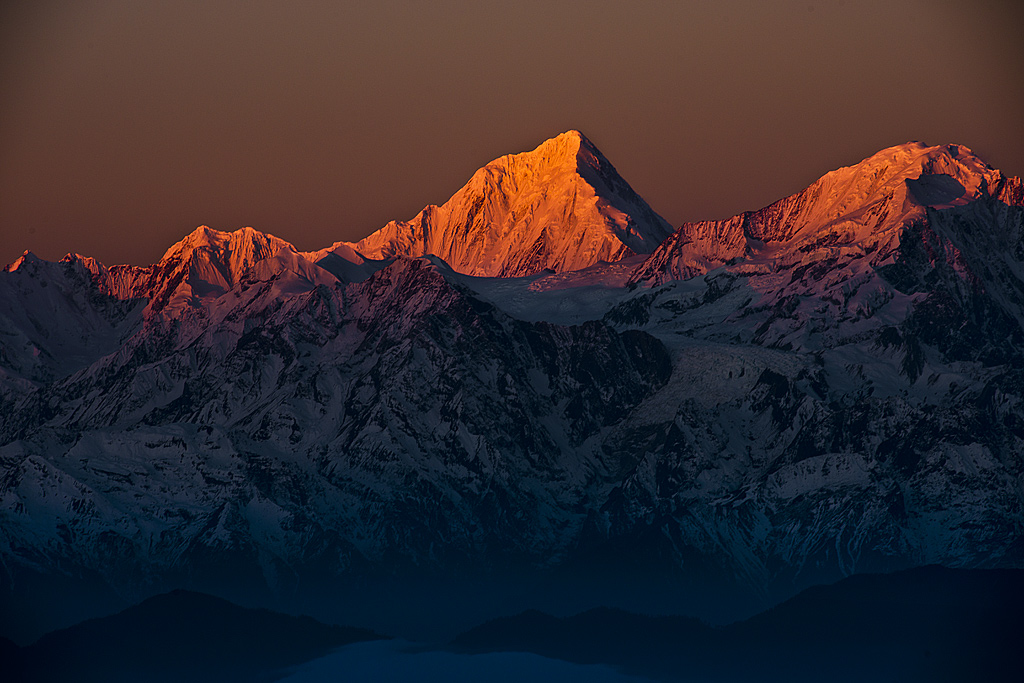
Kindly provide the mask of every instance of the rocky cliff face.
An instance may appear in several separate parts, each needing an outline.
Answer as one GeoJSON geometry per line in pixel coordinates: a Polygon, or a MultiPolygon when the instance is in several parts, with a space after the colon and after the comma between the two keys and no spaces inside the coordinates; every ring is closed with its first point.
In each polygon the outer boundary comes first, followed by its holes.
{"type": "MultiPolygon", "coordinates": [[[[9,605],[56,581],[89,581],[132,596],[177,585],[243,584],[286,593],[323,581],[342,586],[375,575],[483,574],[507,569],[545,575],[611,571],[617,587],[644,592],[643,572],[659,571],[680,586],[726,585],[772,600],[814,582],[863,571],[937,563],[970,567],[1024,565],[1024,335],[1021,309],[1024,197],[1019,179],[1003,177],[961,148],[906,145],[830,174],[801,194],[729,221],[684,226],[645,261],[501,280],[461,275],[436,256],[373,261],[336,246],[310,255],[254,230],[225,233],[200,228],[148,269],[110,268],[76,255],[54,264],[26,256],[0,275],[0,367],[0,581],[9,605]]],[[[651,583],[649,605],[672,598],[651,583]]]]}

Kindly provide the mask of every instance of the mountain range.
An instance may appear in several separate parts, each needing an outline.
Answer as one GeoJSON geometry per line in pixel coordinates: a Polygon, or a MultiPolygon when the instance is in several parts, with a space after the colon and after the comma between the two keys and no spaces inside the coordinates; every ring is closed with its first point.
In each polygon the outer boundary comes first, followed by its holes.
{"type": "Polygon", "coordinates": [[[176,587],[328,610],[342,604],[365,625],[390,631],[420,605],[428,622],[443,612],[455,625],[500,604],[616,605],[726,619],[752,613],[816,583],[854,574],[935,564],[982,568],[1024,566],[1024,410],[1024,188],[959,145],[902,144],[824,176],[801,193],[727,220],[685,224],[673,233],[584,136],[572,130],[526,152],[485,165],[450,201],[357,241],[302,253],[284,240],[247,228],[228,233],[201,226],[149,266],[107,266],[77,253],[51,263],[27,253],[0,273],[0,599],[3,633],[20,640],[176,587]]]}
{"type": "Polygon", "coordinates": [[[697,619],[677,616],[648,616],[603,607],[560,618],[534,610],[487,620],[448,641],[414,644],[388,640],[367,630],[326,625],[311,619],[243,607],[206,595],[178,590],[152,597],[119,613],[49,633],[25,648],[0,638],[0,669],[10,683],[53,681],[122,681],[425,680],[508,680],[751,681],[1017,681],[1024,658],[1018,643],[1024,622],[1024,569],[950,569],[932,566],[881,575],[857,575],[828,586],[814,586],[763,613],[729,625],[712,626],[697,619]],[[530,660],[547,664],[528,672],[509,665],[530,660]]]}
{"type": "Polygon", "coordinates": [[[826,586],[815,586],[755,617],[724,626],[712,626],[692,618],[673,616],[650,617],[602,607],[561,619],[534,610],[489,621],[460,634],[450,646],[461,652],[527,652],[583,664],[613,664],[656,681],[902,681],[955,682],[967,680],[1016,681],[1024,659],[1017,646],[1024,624],[1019,610],[1024,606],[1024,586],[1020,570],[955,570],[931,566],[882,575],[857,575],[826,586]]]}
{"type": "Polygon", "coordinates": [[[362,629],[327,625],[306,617],[297,617],[259,609],[248,609],[208,595],[179,590],[149,598],[117,614],[95,619],[47,634],[25,649],[0,639],[0,669],[9,683],[41,683],[49,681],[141,681],[243,683],[279,680],[288,668],[321,656],[350,643],[381,639],[381,635],[362,629]]]}

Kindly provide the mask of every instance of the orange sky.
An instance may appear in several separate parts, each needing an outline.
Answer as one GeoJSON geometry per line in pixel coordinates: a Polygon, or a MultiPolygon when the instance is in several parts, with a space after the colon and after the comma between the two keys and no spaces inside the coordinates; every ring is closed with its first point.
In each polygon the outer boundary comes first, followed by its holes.
{"type": "Polygon", "coordinates": [[[427,203],[443,203],[483,164],[502,154],[523,151],[566,129],[578,128],[588,135],[640,194],[671,222],[726,217],[797,191],[828,170],[908,140],[963,143],[1006,173],[1024,175],[1024,48],[1022,3],[992,0],[835,0],[831,2],[533,1],[511,3],[381,0],[375,3],[158,0],[10,0],[0,8],[0,263],[10,262],[27,248],[50,260],[76,250],[109,263],[148,263],[200,223],[226,231],[249,224],[309,249],[364,236],[392,219],[408,219],[427,203]]]}

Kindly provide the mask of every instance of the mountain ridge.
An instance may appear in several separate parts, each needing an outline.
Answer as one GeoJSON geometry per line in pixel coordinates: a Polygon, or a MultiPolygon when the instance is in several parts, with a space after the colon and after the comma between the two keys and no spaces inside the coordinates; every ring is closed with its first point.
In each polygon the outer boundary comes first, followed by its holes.
{"type": "Polygon", "coordinates": [[[1015,645],[1024,626],[1019,615],[1024,599],[1020,586],[1022,570],[958,570],[929,566],[887,574],[864,574],[808,589],[769,610],[733,624],[714,627],[691,618],[674,616],[649,616],[603,608],[561,618],[534,611],[488,621],[458,636],[451,645],[456,651],[476,653],[503,651],[529,652],[579,663],[618,665],[631,672],[664,680],[748,681],[753,680],[821,681],[905,680],[922,681],[960,681],[971,678],[1006,681],[1016,680],[1022,658],[1015,645]]]}

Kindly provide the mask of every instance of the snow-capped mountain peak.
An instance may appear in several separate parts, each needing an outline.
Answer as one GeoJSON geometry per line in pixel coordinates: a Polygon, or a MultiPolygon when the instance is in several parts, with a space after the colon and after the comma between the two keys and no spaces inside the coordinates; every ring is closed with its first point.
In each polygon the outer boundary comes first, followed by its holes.
{"type": "Polygon", "coordinates": [[[683,224],[633,275],[630,281],[656,284],[673,279],[687,279],[731,262],[743,261],[770,268],[806,260],[826,247],[834,250],[844,246],[866,253],[891,254],[898,246],[904,226],[927,220],[928,212],[965,206],[979,200],[1002,198],[1020,182],[1002,175],[961,144],[930,146],[920,142],[910,142],[881,150],[857,164],[829,172],[802,191],[755,211],[746,212],[725,220],[683,224]]]}
{"type": "Polygon", "coordinates": [[[196,268],[202,268],[202,262],[208,262],[218,268],[218,274],[209,273],[213,279],[222,278],[227,286],[232,285],[250,268],[259,261],[274,256],[283,251],[296,251],[291,244],[272,235],[258,231],[250,227],[244,227],[231,232],[218,231],[204,225],[197,228],[190,234],[167,250],[159,263],[192,259],[196,268]]]}
{"type": "Polygon", "coordinates": [[[280,285],[287,289],[306,288],[320,284],[333,284],[337,280],[330,272],[318,267],[297,251],[291,244],[272,235],[247,227],[230,232],[224,232],[201,226],[168,249],[159,262],[150,266],[115,266],[105,269],[95,264],[87,267],[99,278],[102,290],[120,299],[146,298],[150,301],[148,311],[173,315],[180,311],[197,306],[200,301],[221,296],[246,279],[264,280],[284,278],[297,281],[280,285]]]}
{"type": "Polygon", "coordinates": [[[601,261],[614,261],[638,253],[650,253],[672,230],[632,189],[594,145],[578,131],[572,130],[546,141],[530,152],[503,156],[478,170],[467,184],[442,206],[428,206],[411,221],[393,222],[352,246],[364,256],[375,259],[403,256],[437,255],[458,271],[469,275],[511,277],[532,274],[548,268],[560,272],[584,268],[601,261]]]}

